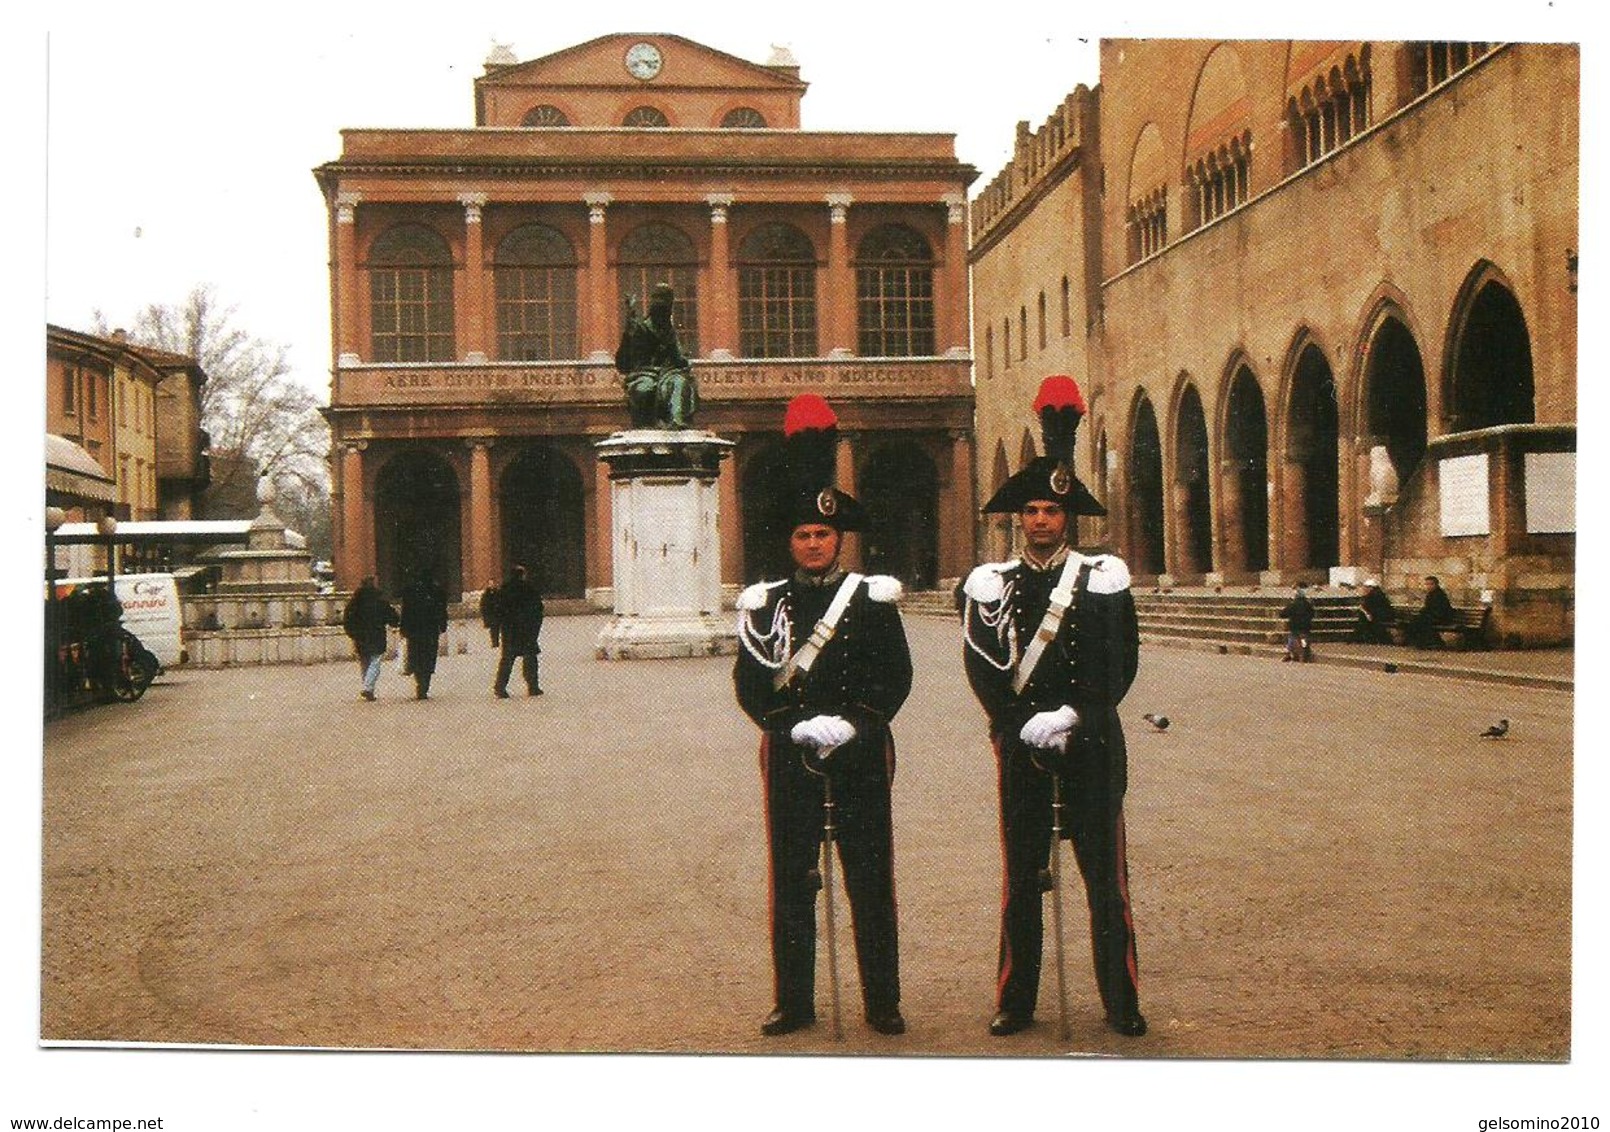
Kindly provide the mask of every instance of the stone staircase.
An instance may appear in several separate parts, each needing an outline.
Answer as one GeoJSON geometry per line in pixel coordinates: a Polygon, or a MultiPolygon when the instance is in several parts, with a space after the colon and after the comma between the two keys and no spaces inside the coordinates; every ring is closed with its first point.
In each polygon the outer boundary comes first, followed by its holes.
{"type": "MultiPolygon", "coordinates": [[[[1167,592],[1137,587],[1135,596],[1142,640],[1150,643],[1192,645],[1206,643],[1246,647],[1284,644],[1286,628],[1279,611],[1291,600],[1291,590],[1276,591],[1224,586],[1222,592],[1204,588],[1176,588],[1167,592]]],[[[1316,612],[1311,639],[1316,642],[1346,640],[1357,612],[1360,597],[1352,591],[1314,587],[1307,592],[1316,612]]]]}

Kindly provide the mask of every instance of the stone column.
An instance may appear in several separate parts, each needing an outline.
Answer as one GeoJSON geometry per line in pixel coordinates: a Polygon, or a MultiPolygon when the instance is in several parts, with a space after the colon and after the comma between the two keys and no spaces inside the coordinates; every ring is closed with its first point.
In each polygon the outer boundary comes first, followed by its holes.
{"type": "Polygon", "coordinates": [[[949,451],[948,483],[941,483],[938,517],[939,527],[939,580],[964,577],[972,566],[976,508],[974,496],[972,446],[969,432],[964,429],[952,429],[947,432],[949,451]]]}
{"type": "Polygon", "coordinates": [[[465,257],[462,293],[455,303],[456,313],[455,326],[463,351],[464,361],[472,363],[485,363],[489,355],[487,340],[486,282],[482,228],[482,210],[487,200],[486,193],[464,192],[457,197],[464,209],[465,227],[465,257]]]}
{"type": "Polygon", "coordinates": [[[489,454],[492,443],[490,438],[470,438],[464,442],[470,451],[470,472],[464,561],[465,591],[478,590],[491,578],[495,580],[499,573],[493,557],[492,518],[492,492],[489,454]]]}
{"type": "Polygon", "coordinates": [[[713,359],[728,359],[734,356],[737,345],[736,309],[737,297],[730,266],[728,230],[728,212],[734,200],[732,194],[709,194],[705,198],[711,209],[711,244],[708,283],[705,292],[707,299],[701,304],[704,326],[700,328],[700,339],[706,355],[713,359]]]}
{"type": "MultiPolygon", "coordinates": [[[[840,429],[835,455],[835,485],[839,490],[858,498],[855,470],[855,450],[860,440],[860,434],[840,429]]],[[[855,571],[863,570],[864,558],[860,533],[846,533],[841,548],[841,562],[845,569],[855,571]]]]}
{"type": "Polygon", "coordinates": [[[825,198],[830,210],[830,228],[827,267],[820,289],[826,352],[829,357],[849,357],[855,354],[856,336],[855,280],[849,245],[847,211],[854,198],[848,193],[831,193],[825,198]]]}
{"type": "Polygon", "coordinates": [[[614,294],[609,268],[606,220],[606,210],[613,198],[607,191],[586,192],[583,198],[589,213],[589,256],[584,280],[586,315],[583,327],[583,344],[591,361],[612,361],[619,328],[616,324],[614,294]]]}
{"type": "Polygon", "coordinates": [[[743,526],[738,487],[738,470],[736,460],[730,460],[720,476],[718,486],[718,517],[722,559],[722,575],[720,579],[723,584],[741,584],[744,569],[742,536],[743,526]]]}
{"type": "Polygon", "coordinates": [[[338,565],[337,586],[344,590],[354,590],[363,578],[372,572],[372,523],[366,521],[371,517],[365,499],[364,470],[364,452],[368,443],[365,439],[342,441],[342,497],[341,520],[344,554],[338,565]]]}
{"type": "Polygon", "coordinates": [[[335,344],[339,364],[354,364],[360,360],[362,353],[360,346],[359,275],[356,234],[355,211],[362,195],[354,191],[340,191],[335,196],[335,262],[333,267],[337,314],[337,340],[335,344]]]}
{"type": "Polygon", "coordinates": [[[935,281],[936,338],[935,354],[964,357],[969,353],[967,280],[966,197],[961,193],[951,193],[941,198],[947,209],[947,225],[942,269],[937,273],[935,281]]]}

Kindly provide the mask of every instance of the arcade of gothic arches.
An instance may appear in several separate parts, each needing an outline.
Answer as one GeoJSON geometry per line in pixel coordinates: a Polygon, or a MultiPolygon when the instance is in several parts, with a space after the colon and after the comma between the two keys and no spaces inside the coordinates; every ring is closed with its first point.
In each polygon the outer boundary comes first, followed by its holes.
{"type": "MultiPolygon", "coordinates": [[[[1113,512],[1103,538],[1119,545],[1136,574],[1187,577],[1213,572],[1240,579],[1270,568],[1318,574],[1344,560],[1342,509],[1358,511],[1372,486],[1367,474],[1353,478],[1352,498],[1347,498],[1347,463],[1357,457],[1367,470],[1370,450],[1383,449],[1400,499],[1417,489],[1429,436],[1534,421],[1532,353],[1525,312],[1500,272],[1485,262],[1472,269],[1446,329],[1449,364],[1433,389],[1424,369],[1418,335],[1404,301],[1382,300],[1372,308],[1357,334],[1356,368],[1338,371],[1325,347],[1303,328],[1296,331],[1282,369],[1268,374],[1239,352],[1226,363],[1225,378],[1210,388],[1183,373],[1170,385],[1143,380],[1130,392],[1120,423],[1095,419],[1092,433],[1104,437],[1111,426],[1124,438],[1116,491],[1097,492],[1113,512]],[[1204,403],[1215,389],[1217,405],[1204,403]]],[[[1001,444],[990,468],[996,486],[1012,472],[1001,444]]],[[[1033,457],[1033,441],[1026,432],[1017,467],[1033,457]]],[[[1104,446],[1094,461],[1103,479],[1109,465],[1104,446]]],[[[990,535],[998,547],[1006,529],[997,526],[990,535]]]]}

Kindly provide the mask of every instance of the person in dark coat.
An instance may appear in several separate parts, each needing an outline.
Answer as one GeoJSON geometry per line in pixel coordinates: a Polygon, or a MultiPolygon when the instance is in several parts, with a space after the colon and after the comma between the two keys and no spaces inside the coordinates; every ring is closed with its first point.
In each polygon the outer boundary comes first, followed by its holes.
{"type": "Polygon", "coordinates": [[[539,682],[539,637],[544,617],[544,603],[539,589],[531,582],[525,565],[515,565],[503,586],[499,588],[496,604],[497,619],[501,636],[501,652],[493,686],[494,696],[508,698],[507,688],[516,658],[521,660],[522,674],[529,696],[543,695],[539,682]]]}
{"type": "Polygon", "coordinates": [[[1421,608],[1410,620],[1405,628],[1405,643],[1422,648],[1437,648],[1441,642],[1437,627],[1449,625],[1455,621],[1456,615],[1452,604],[1436,576],[1425,576],[1425,598],[1421,608]]]}
{"type": "Polygon", "coordinates": [[[405,669],[414,677],[416,699],[427,699],[436,664],[441,638],[447,627],[447,604],[444,591],[428,571],[421,571],[401,595],[400,628],[406,647],[405,669]]]}
{"type": "Polygon", "coordinates": [[[1280,616],[1287,622],[1286,651],[1282,662],[1298,661],[1303,662],[1312,661],[1311,636],[1315,610],[1306,593],[1306,587],[1298,583],[1291,601],[1280,612],[1280,616]]]}
{"type": "Polygon", "coordinates": [[[827,776],[831,778],[838,852],[852,919],[865,1018],[872,1029],[889,1036],[905,1032],[900,996],[891,799],[895,754],[889,724],[910,691],[912,672],[909,649],[897,606],[902,586],[892,577],[847,574],[838,561],[843,533],[863,528],[863,513],[858,501],[831,486],[837,417],[821,397],[806,395],[792,400],[785,415],[785,441],[791,486],[779,525],[789,531],[794,573],[784,580],[749,586],[738,598],[739,649],[733,672],[737,703],[761,731],[760,749],[768,848],[774,1008],[761,1025],[762,1034],[777,1037],[815,1022],[816,913],[827,776]]]}
{"type": "Polygon", "coordinates": [[[500,643],[500,627],[497,609],[498,591],[495,583],[492,579],[488,579],[480,598],[479,611],[482,624],[489,632],[490,642],[493,647],[498,647],[500,643]]]}
{"type": "Polygon", "coordinates": [[[399,624],[398,612],[381,594],[373,576],[366,576],[352,596],[343,615],[343,628],[353,642],[362,674],[361,699],[375,701],[375,691],[387,645],[386,626],[399,624]]]}
{"type": "Polygon", "coordinates": [[[1110,1029],[1131,1037],[1146,1033],[1138,999],[1138,964],[1128,879],[1123,800],[1128,785],[1125,741],[1117,710],[1138,672],[1139,630],[1127,565],[1114,554],[1084,554],[1069,547],[1076,515],[1106,513],[1072,472],[1074,432],[1086,406],[1075,381],[1060,375],[1045,379],[1035,404],[1047,451],[1005,482],[984,511],[1017,514],[1026,544],[1020,560],[980,565],[964,581],[963,658],[967,678],[986,715],[997,764],[1004,876],[997,975],[997,1011],[988,1028],[1002,1038],[1030,1027],[1036,1010],[1043,946],[1042,882],[1052,849],[1054,774],[1064,796],[1064,836],[1071,841],[1088,900],[1096,984],[1110,1029]]]}
{"type": "Polygon", "coordinates": [[[1395,610],[1389,598],[1382,590],[1378,578],[1368,578],[1365,583],[1365,592],[1352,630],[1352,640],[1361,643],[1393,643],[1392,629],[1395,619],[1395,610]]]}

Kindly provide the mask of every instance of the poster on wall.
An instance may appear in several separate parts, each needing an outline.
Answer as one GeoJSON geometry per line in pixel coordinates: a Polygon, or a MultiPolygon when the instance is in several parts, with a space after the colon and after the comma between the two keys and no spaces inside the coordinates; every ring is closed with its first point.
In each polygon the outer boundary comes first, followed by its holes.
{"type": "Polygon", "coordinates": [[[1441,534],[1446,537],[1490,534],[1488,455],[1484,453],[1447,458],[1439,461],[1440,511],[1441,534]]]}
{"type": "Polygon", "coordinates": [[[1574,533],[1576,529],[1574,509],[1575,493],[1575,452],[1527,452],[1524,459],[1526,531],[1531,534],[1574,533]]]}

